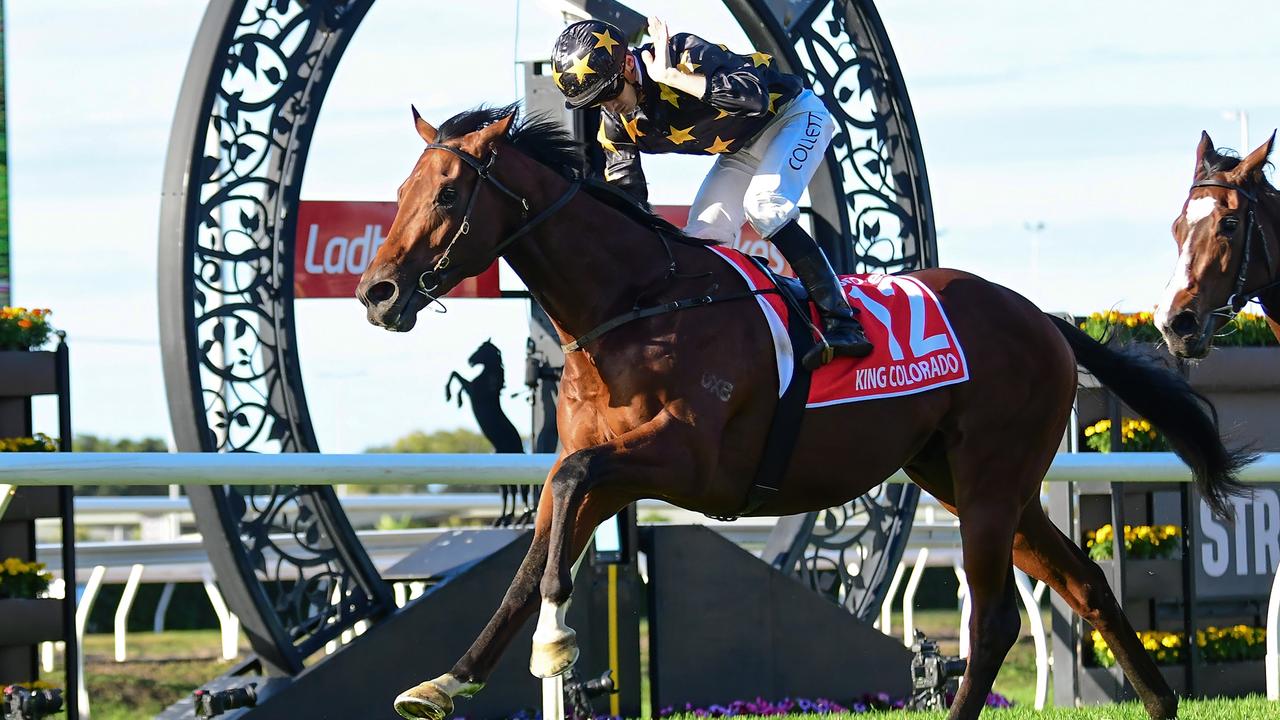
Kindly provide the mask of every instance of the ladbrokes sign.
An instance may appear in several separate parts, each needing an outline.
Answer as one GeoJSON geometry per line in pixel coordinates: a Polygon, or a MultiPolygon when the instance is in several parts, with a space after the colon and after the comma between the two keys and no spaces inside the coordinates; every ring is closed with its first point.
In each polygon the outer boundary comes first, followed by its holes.
{"type": "MultiPolygon", "coordinates": [[[[353,298],[360,277],[382,244],[395,216],[397,203],[389,202],[303,201],[300,205],[295,246],[295,298],[353,298]]],[[[465,280],[450,293],[449,297],[472,297],[491,298],[500,296],[497,263],[480,275],[465,280]]]]}

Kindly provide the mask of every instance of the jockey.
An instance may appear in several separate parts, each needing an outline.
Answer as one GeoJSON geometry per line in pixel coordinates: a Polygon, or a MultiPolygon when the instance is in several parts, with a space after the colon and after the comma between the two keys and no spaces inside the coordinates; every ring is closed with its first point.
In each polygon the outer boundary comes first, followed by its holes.
{"type": "Polygon", "coordinates": [[[821,344],[803,360],[810,369],[836,355],[862,357],[872,350],[835,274],[816,241],[797,223],[798,203],[822,159],[835,127],[822,101],[798,77],[776,71],[768,54],[738,55],[689,33],[670,35],[665,22],[649,18],[649,34],[654,43],[629,51],[618,28],[597,19],[570,24],[558,37],[552,57],[554,79],[572,109],[601,107],[601,124],[596,138],[606,154],[604,179],[647,203],[647,189],[638,153],[712,154],[718,156],[691,206],[686,234],[735,244],[745,218],[782,253],[808,291],[821,315],[828,352],[821,344]]]}

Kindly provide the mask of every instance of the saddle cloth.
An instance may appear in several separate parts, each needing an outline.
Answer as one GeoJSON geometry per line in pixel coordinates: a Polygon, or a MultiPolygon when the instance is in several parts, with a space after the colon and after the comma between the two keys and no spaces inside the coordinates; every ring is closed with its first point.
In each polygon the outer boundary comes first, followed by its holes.
{"type": "MultiPolygon", "coordinates": [[[[969,377],[965,354],[936,295],[926,286],[912,277],[876,274],[840,276],[851,305],[862,310],[859,317],[868,340],[875,346],[873,352],[865,358],[837,358],[812,374],[806,406],[810,408],[913,394],[966,381],[969,377]]],[[[771,330],[779,379],[780,398],[795,374],[795,355],[786,329],[790,314],[786,301],[774,292],[755,296],[771,330]]],[[[732,266],[754,290],[775,288],[773,280],[753,261],[736,250],[717,246],[713,250],[732,266]]],[[[818,324],[818,317],[810,305],[813,323],[818,324]]]]}

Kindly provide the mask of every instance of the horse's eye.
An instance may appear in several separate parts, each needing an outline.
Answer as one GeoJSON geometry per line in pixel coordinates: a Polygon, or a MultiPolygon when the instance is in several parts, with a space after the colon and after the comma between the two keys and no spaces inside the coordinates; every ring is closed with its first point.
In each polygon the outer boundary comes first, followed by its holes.
{"type": "Polygon", "coordinates": [[[1234,216],[1226,216],[1221,222],[1220,226],[1222,234],[1229,235],[1234,235],[1238,227],[1238,219],[1234,216]]]}
{"type": "Polygon", "coordinates": [[[437,194],[436,203],[439,207],[448,208],[453,206],[457,198],[457,190],[452,186],[446,185],[439,190],[437,194]]]}

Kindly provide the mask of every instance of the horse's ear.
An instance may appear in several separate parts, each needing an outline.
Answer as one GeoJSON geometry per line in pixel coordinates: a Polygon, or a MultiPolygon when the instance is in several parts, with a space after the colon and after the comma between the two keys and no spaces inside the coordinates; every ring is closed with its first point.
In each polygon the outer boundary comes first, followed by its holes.
{"type": "Polygon", "coordinates": [[[505,137],[515,116],[514,112],[478,130],[475,134],[481,148],[487,150],[503,138],[505,137]]]}
{"type": "Polygon", "coordinates": [[[1261,172],[1263,166],[1266,162],[1274,143],[1276,134],[1273,130],[1272,135],[1261,145],[1244,158],[1237,167],[1232,173],[1242,181],[1261,172]]]}
{"type": "Polygon", "coordinates": [[[423,119],[415,107],[411,105],[412,114],[417,132],[428,144],[434,143],[438,134],[437,130],[431,125],[423,119]]]}
{"type": "Polygon", "coordinates": [[[1214,159],[1217,155],[1213,141],[1206,131],[1202,131],[1201,139],[1197,148],[1196,155],[1195,168],[1193,174],[1193,181],[1198,181],[1204,178],[1207,173],[1207,165],[1206,161],[1214,159]]]}

